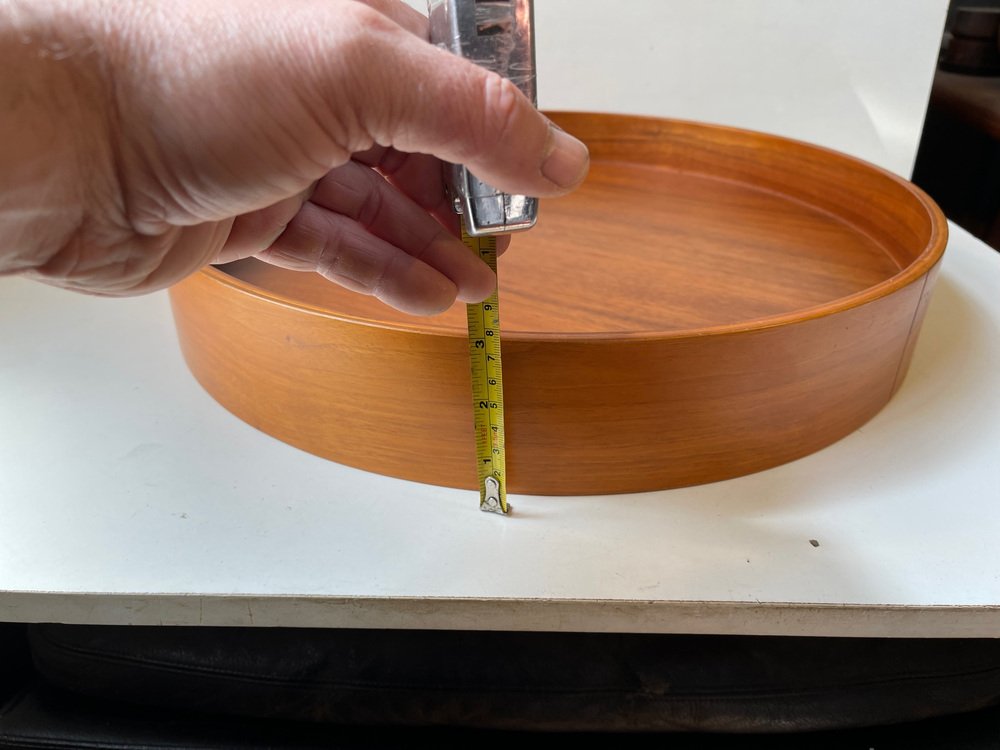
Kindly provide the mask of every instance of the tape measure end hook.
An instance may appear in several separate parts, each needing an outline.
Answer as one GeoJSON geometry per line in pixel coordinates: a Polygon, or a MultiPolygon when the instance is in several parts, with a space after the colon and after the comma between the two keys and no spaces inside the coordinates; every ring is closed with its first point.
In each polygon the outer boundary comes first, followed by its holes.
{"type": "Polygon", "coordinates": [[[500,496],[500,482],[494,477],[488,476],[484,479],[483,496],[480,505],[480,509],[484,512],[496,513],[506,515],[512,511],[512,507],[507,503],[502,502],[500,496]]]}

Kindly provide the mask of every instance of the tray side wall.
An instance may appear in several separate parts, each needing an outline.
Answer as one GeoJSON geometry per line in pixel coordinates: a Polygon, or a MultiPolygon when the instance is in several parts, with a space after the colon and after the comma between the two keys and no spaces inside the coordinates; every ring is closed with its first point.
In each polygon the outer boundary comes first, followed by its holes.
{"type": "Polygon", "coordinates": [[[221,405],[247,423],[291,445],[353,467],[407,479],[450,486],[475,486],[474,444],[471,417],[471,389],[467,345],[463,339],[412,334],[349,323],[261,301],[203,273],[190,277],[169,291],[183,355],[195,378],[221,405]]]}
{"type": "Polygon", "coordinates": [[[644,491],[711,482],[763,470],[813,453],[848,435],[873,417],[889,401],[906,361],[912,325],[924,285],[915,283],[895,294],[834,315],[784,326],[732,334],[612,344],[585,343],[513,348],[505,356],[506,403],[508,415],[508,472],[512,489],[540,494],[584,494],[644,491]],[[575,367],[558,370],[560,363],[576,363],[575,367]]]}
{"type": "MultiPolygon", "coordinates": [[[[887,403],[906,367],[920,321],[919,315],[926,285],[922,281],[850,310],[794,324],[727,334],[622,341],[504,342],[509,491],[536,494],[609,494],[655,490],[720,480],[769,468],[819,450],[860,427],[887,403]]],[[[192,277],[170,291],[182,348],[192,372],[211,395],[242,420],[294,446],[353,467],[426,483],[471,488],[475,486],[468,365],[465,339],[403,332],[353,324],[279,305],[268,305],[238,289],[218,282],[207,272],[192,277]]]]}

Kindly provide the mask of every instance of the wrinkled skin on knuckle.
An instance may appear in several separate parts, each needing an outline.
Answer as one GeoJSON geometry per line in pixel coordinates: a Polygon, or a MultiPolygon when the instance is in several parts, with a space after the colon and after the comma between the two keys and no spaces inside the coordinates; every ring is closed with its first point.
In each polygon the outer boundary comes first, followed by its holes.
{"type": "Polygon", "coordinates": [[[329,121],[340,122],[338,141],[348,154],[363,151],[378,143],[384,146],[401,119],[398,89],[393,78],[399,73],[394,68],[393,62],[407,32],[379,12],[360,3],[350,2],[338,8],[335,28],[318,34],[310,54],[318,73],[313,78],[320,83],[321,89],[311,93],[314,102],[318,102],[329,121]]]}
{"type": "Polygon", "coordinates": [[[519,137],[518,129],[523,120],[523,102],[520,93],[514,84],[495,73],[476,70],[464,83],[465,93],[459,88],[449,108],[452,115],[443,125],[444,132],[450,132],[453,138],[459,138],[462,145],[457,158],[458,163],[472,163],[487,157],[503,144],[509,145],[511,140],[519,137]]]}
{"type": "Polygon", "coordinates": [[[506,142],[517,135],[516,128],[522,115],[523,99],[521,93],[511,81],[491,72],[484,81],[484,132],[486,136],[486,145],[506,142]]]}

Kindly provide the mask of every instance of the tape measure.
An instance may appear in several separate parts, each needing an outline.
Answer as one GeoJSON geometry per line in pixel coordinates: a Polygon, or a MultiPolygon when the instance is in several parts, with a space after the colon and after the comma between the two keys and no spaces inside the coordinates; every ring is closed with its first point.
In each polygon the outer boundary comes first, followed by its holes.
{"type": "MultiPolygon", "coordinates": [[[[498,287],[494,287],[492,295],[481,303],[467,305],[468,337],[471,368],[477,471],[481,510],[507,515],[511,510],[506,497],[505,443],[499,300],[498,287]]],[[[462,239],[466,246],[485,262],[496,273],[497,267],[496,236],[473,236],[468,234],[463,226],[462,239]]]]}
{"type": "MultiPolygon", "coordinates": [[[[509,80],[532,104],[536,104],[536,75],[532,0],[428,0],[429,39],[433,44],[509,80]]],[[[480,508],[485,511],[507,514],[511,511],[506,499],[506,489],[499,301],[496,289],[491,297],[480,304],[467,306],[480,508]]],[[[506,193],[483,181],[461,164],[447,164],[444,173],[444,179],[456,213],[462,215],[463,242],[496,272],[496,234],[525,230],[535,225],[539,200],[531,196],[506,193]]]]}

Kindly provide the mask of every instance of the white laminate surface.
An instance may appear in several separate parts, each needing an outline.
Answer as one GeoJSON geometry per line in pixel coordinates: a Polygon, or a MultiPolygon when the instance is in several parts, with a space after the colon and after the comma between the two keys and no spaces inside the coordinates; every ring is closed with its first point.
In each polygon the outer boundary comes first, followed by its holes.
{"type": "Polygon", "coordinates": [[[249,427],[218,406],[190,376],[179,353],[166,295],[122,300],[91,299],[19,279],[0,279],[0,621],[604,630],[832,635],[999,635],[1000,619],[1000,255],[955,226],[909,376],[892,402],[864,428],[815,455],[759,474],[705,486],[626,496],[566,497],[513,496],[515,515],[507,519],[479,512],[474,494],[401,481],[346,468],[301,452],[249,427]]]}

